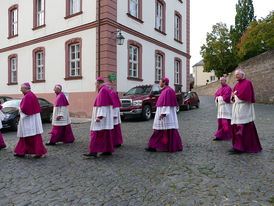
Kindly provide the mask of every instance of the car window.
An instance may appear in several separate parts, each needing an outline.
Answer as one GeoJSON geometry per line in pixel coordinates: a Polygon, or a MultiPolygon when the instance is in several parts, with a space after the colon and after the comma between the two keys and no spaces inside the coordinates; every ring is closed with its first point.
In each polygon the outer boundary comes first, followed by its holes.
{"type": "Polygon", "coordinates": [[[48,104],[45,100],[39,99],[38,100],[41,107],[45,106],[49,105],[48,104]]]}
{"type": "Polygon", "coordinates": [[[145,95],[149,94],[149,93],[151,89],[151,87],[136,87],[131,89],[125,94],[128,95],[145,95]]]}
{"type": "Polygon", "coordinates": [[[154,85],[152,89],[153,95],[156,95],[161,93],[161,87],[158,85],[154,85]]]}
{"type": "Polygon", "coordinates": [[[15,108],[20,107],[21,99],[16,99],[18,100],[13,100],[7,101],[1,105],[5,108],[6,107],[11,107],[15,108]]]}

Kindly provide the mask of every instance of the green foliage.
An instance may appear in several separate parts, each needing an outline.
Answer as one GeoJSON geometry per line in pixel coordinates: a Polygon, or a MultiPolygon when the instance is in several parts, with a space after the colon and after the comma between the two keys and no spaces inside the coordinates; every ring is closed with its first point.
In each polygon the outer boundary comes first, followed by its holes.
{"type": "Polygon", "coordinates": [[[215,76],[220,77],[224,75],[222,74],[227,74],[234,70],[237,65],[236,65],[234,57],[232,51],[232,47],[230,38],[230,34],[226,24],[221,23],[217,23],[217,24],[213,26],[212,31],[211,33],[207,33],[206,44],[204,44],[201,48],[201,54],[204,60],[204,71],[207,72],[211,72],[213,69],[215,72],[215,76]]]}
{"type": "Polygon", "coordinates": [[[245,32],[249,25],[249,23],[255,20],[254,13],[253,0],[238,0],[238,2],[236,5],[236,11],[235,22],[235,26],[231,26],[230,31],[231,38],[232,42],[232,50],[235,58],[239,63],[239,59],[237,57],[237,44],[239,43],[242,36],[245,32]]]}
{"type": "Polygon", "coordinates": [[[262,53],[271,49],[274,49],[274,11],[272,11],[267,17],[250,23],[250,27],[247,30],[243,35],[240,42],[237,46],[238,50],[237,54],[240,60],[242,61],[258,55],[262,53]]]}

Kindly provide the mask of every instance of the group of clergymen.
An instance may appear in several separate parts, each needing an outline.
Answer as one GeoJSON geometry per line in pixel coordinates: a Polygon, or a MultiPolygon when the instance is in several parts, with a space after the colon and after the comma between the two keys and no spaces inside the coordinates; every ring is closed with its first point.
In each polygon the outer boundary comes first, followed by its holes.
{"type": "MultiPolygon", "coordinates": [[[[220,80],[222,86],[215,95],[215,101],[218,107],[218,130],[215,135],[215,140],[219,140],[232,139],[233,148],[230,154],[238,154],[244,152],[258,152],[262,150],[261,146],[254,122],[255,118],[254,107],[255,100],[253,87],[251,82],[245,78],[244,70],[240,69],[234,74],[238,82],[235,86],[233,92],[226,82],[226,78],[222,77],[220,80]]],[[[89,152],[83,156],[92,157],[97,157],[99,152],[102,155],[110,155],[115,151],[113,147],[120,147],[123,143],[121,128],[120,110],[121,104],[118,95],[111,87],[109,83],[105,83],[102,77],[96,79],[96,86],[98,93],[94,103],[90,129],[91,133],[89,152]]],[[[159,151],[177,152],[183,150],[182,142],[178,129],[179,128],[176,111],[177,101],[174,90],[169,86],[169,78],[162,78],[159,84],[162,90],[156,104],[156,112],[153,125],[154,131],[149,141],[146,151],[154,152],[159,151]]],[[[20,117],[17,134],[19,141],[14,151],[15,156],[23,157],[26,154],[35,154],[35,157],[40,157],[48,152],[43,144],[42,136],[43,130],[40,114],[41,110],[36,96],[31,91],[30,83],[25,83],[21,85],[21,91],[24,95],[19,108],[20,117]]],[[[56,95],[56,99],[54,103],[52,122],[52,128],[50,140],[46,145],[54,145],[58,142],[69,143],[73,143],[75,139],[71,127],[71,122],[68,109],[69,104],[66,97],[62,91],[62,86],[58,83],[54,88],[56,95]]],[[[6,147],[0,131],[0,149],[6,147]]],[[[0,118],[4,116],[1,110],[2,108],[0,104],[0,118]]],[[[0,120],[0,130],[2,125],[0,120]]]]}

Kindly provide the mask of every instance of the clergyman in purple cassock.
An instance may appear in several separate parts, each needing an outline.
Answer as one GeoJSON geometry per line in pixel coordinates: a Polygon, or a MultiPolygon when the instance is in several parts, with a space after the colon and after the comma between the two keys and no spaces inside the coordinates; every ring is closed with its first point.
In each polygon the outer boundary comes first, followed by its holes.
{"type": "Polygon", "coordinates": [[[245,78],[245,74],[243,70],[239,68],[235,73],[236,80],[238,81],[233,90],[232,97],[233,101],[232,114],[232,119],[231,123],[233,126],[233,140],[232,138],[233,149],[230,151],[234,154],[244,152],[253,153],[260,152],[262,149],[254,122],[255,118],[255,109],[254,111],[255,96],[253,86],[251,82],[245,78]]]}
{"type": "Polygon", "coordinates": [[[69,115],[69,111],[68,109],[69,103],[65,95],[62,91],[62,87],[60,84],[56,84],[58,85],[55,85],[54,90],[56,94],[56,98],[54,104],[53,114],[52,119],[52,126],[53,124],[52,131],[48,134],[51,134],[50,141],[45,145],[54,145],[58,142],[69,143],[73,143],[75,139],[72,130],[71,125],[71,121],[69,115]]]}
{"type": "Polygon", "coordinates": [[[174,91],[169,85],[169,78],[165,78],[160,81],[160,85],[162,89],[161,93],[157,101],[156,106],[157,107],[155,116],[153,126],[154,131],[149,141],[147,151],[153,152],[158,150],[171,152],[182,151],[183,149],[181,138],[178,131],[179,126],[178,125],[178,121],[176,111],[177,102],[176,95],[174,91]]]}
{"type": "MultiPolygon", "coordinates": [[[[0,132],[0,149],[6,148],[6,145],[3,138],[1,131],[0,132]]],[[[1,110],[3,108],[0,104],[0,129],[2,129],[2,122],[4,119],[4,115],[1,110]]]]}
{"type": "Polygon", "coordinates": [[[90,142],[89,153],[83,155],[86,156],[92,156],[97,157],[97,153],[101,153],[104,155],[111,155],[115,151],[114,148],[112,139],[112,131],[114,127],[113,120],[113,105],[114,105],[110,90],[104,83],[104,79],[98,76],[96,83],[96,87],[99,91],[94,103],[90,128],[91,132],[91,138],[90,142]]]}
{"type": "Polygon", "coordinates": [[[123,143],[123,141],[121,129],[121,122],[120,111],[121,103],[118,94],[111,88],[111,84],[107,82],[107,83],[104,84],[107,85],[110,89],[111,95],[113,99],[113,115],[114,119],[113,121],[114,125],[114,129],[112,131],[112,139],[114,147],[120,147],[123,143]]]}
{"type": "Polygon", "coordinates": [[[217,114],[218,124],[218,129],[215,135],[215,137],[214,141],[219,140],[223,140],[232,139],[233,136],[232,131],[231,121],[232,115],[232,111],[231,96],[232,90],[226,83],[226,79],[227,78],[223,77],[220,79],[221,87],[216,93],[215,96],[215,100],[218,110],[217,114]]]}
{"type": "Polygon", "coordinates": [[[40,157],[48,152],[44,146],[41,134],[43,133],[42,123],[40,113],[41,112],[40,105],[37,98],[34,93],[30,92],[30,83],[25,83],[21,85],[21,91],[24,95],[24,96],[20,104],[19,113],[20,111],[20,119],[18,124],[17,137],[20,139],[14,151],[16,156],[23,156],[26,154],[34,154],[38,157],[40,157]]]}

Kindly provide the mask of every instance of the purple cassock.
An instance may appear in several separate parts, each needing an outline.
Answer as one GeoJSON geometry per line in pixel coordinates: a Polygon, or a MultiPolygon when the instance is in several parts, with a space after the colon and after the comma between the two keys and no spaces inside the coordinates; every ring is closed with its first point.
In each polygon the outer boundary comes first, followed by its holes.
{"type": "Polygon", "coordinates": [[[154,131],[148,143],[148,147],[154,149],[171,152],[182,151],[183,149],[181,138],[179,134],[178,129],[179,128],[178,123],[176,111],[177,102],[176,95],[174,91],[171,87],[167,86],[161,91],[161,94],[156,104],[157,109],[156,110],[153,127],[154,131]],[[160,119],[161,115],[164,118],[160,119]]]}
{"type": "MultiPolygon", "coordinates": [[[[19,136],[19,141],[14,151],[17,155],[34,154],[37,156],[41,156],[47,153],[47,151],[45,147],[44,146],[41,134],[42,134],[42,125],[41,121],[40,112],[41,112],[40,105],[36,96],[30,91],[28,91],[24,96],[20,104],[20,108],[21,112],[27,117],[22,118],[21,116],[19,123],[18,128],[19,131],[29,128],[32,130],[34,126],[37,127],[34,132],[34,133],[30,131],[25,131],[21,134],[35,134],[33,135],[29,135],[19,136]],[[27,124],[32,124],[25,127],[27,125],[24,125],[25,120],[27,124]],[[23,122],[21,126],[21,121],[23,122]]],[[[20,134],[17,130],[17,136],[20,134]]]]}
{"type": "Polygon", "coordinates": [[[236,84],[233,90],[235,94],[235,101],[233,105],[232,114],[233,136],[232,143],[234,149],[243,152],[255,153],[261,151],[262,149],[254,122],[255,117],[254,112],[254,107],[253,103],[255,103],[255,97],[252,82],[246,79],[242,79],[236,84]]]}
{"type": "Polygon", "coordinates": [[[72,131],[70,118],[69,117],[69,113],[68,108],[69,102],[68,102],[66,97],[63,92],[61,92],[56,95],[56,99],[54,103],[53,118],[52,125],[53,123],[52,131],[48,134],[51,134],[50,143],[55,143],[59,142],[70,143],[74,142],[75,138],[72,131]],[[63,117],[59,120],[56,119],[57,115],[63,117]]]}
{"type": "MultiPolygon", "coordinates": [[[[3,138],[1,131],[0,132],[0,149],[3,148],[7,147],[6,146],[6,145],[3,138]]],[[[0,130],[2,127],[2,122],[1,122],[4,117],[5,116],[1,116],[4,114],[0,111],[1,112],[0,117],[0,130]]],[[[0,110],[3,108],[0,104],[0,110]]]]}
{"type": "Polygon", "coordinates": [[[113,103],[114,121],[114,129],[112,131],[113,145],[115,146],[119,146],[123,144],[123,140],[122,135],[120,123],[121,123],[120,115],[120,111],[121,103],[118,95],[114,90],[110,89],[111,95],[113,99],[113,103]]]}
{"type": "Polygon", "coordinates": [[[222,85],[222,87],[216,92],[215,97],[216,104],[218,105],[218,112],[217,116],[218,122],[218,129],[216,133],[215,132],[216,139],[224,140],[231,139],[232,139],[233,136],[231,122],[232,111],[231,98],[232,89],[227,85],[222,85]]]}
{"type": "Polygon", "coordinates": [[[107,86],[103,85],[100,89],[98,94],[95,100],[93,110],[91,125],[91,138],[89,150],[89,153],[108,152],[112,153],[116,150],[114,150],[112,134],[113,126],[113,105],[114,105],[110,90],[107,86]],[[100,122],[96,122],[97,118],[101,120],[100,122]]]}

